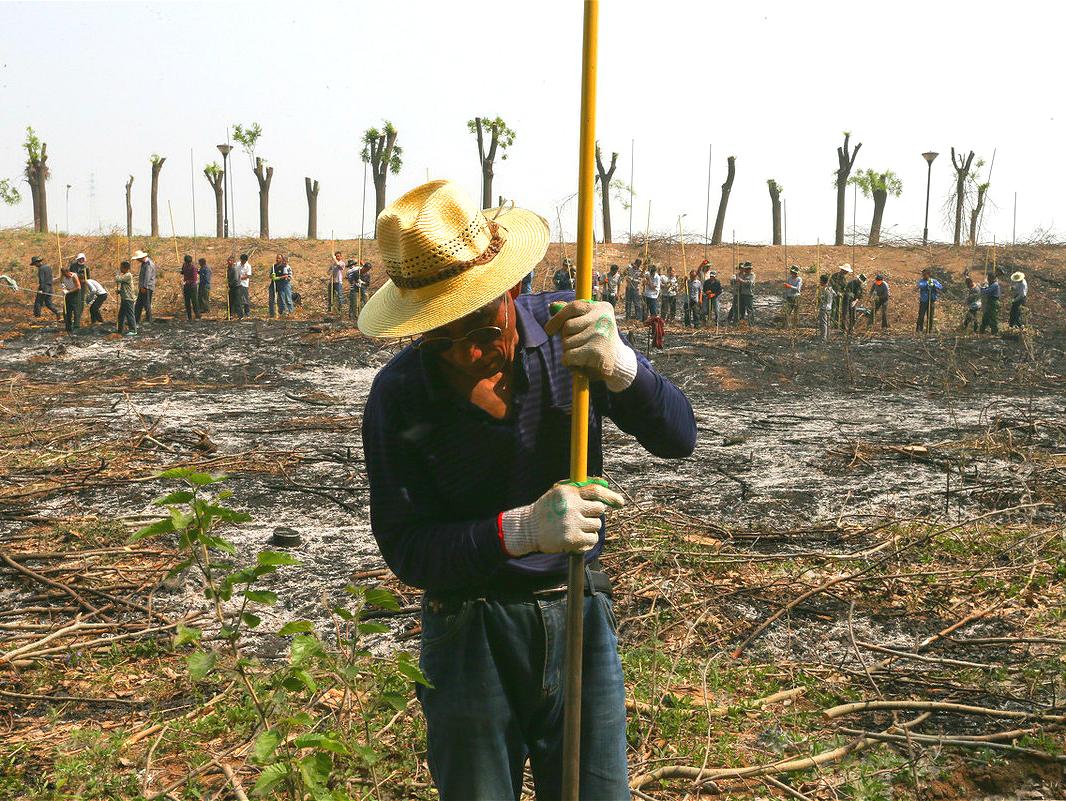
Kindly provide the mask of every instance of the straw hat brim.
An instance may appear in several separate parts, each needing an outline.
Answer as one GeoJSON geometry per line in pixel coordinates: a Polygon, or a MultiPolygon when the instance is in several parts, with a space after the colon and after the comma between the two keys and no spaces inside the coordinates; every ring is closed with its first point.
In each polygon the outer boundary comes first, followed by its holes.
{"type": "Polygon", "coordinates": [[[415,289],[401,289],[389,280],[367,301],[358,318],[358,328],[370,337],[397,338],[418,335],[453,322],[477,310],[513,287],[544,258],[550,239],[550,230],[546,220],[533,212],[517,208],[503,209],[496,217],[496,210],[485,210],[484,214],[499,225],[505,233],[505,241],[496,256],[486,264],[475,266],[442,281],[415,289]]]}
{"type": "Polygon", "coordinates": [[[1024,280],[1025,278],[1024,273],[1018,271],[1010,276],[1010,280],[1015,282],[1024,280]]]}

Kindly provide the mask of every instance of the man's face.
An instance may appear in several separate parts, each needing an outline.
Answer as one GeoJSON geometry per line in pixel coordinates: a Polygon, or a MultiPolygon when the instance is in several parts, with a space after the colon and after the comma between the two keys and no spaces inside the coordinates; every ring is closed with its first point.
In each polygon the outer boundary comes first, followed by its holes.
{"type": "Polygon", "coordinates": [[[84,265],[86,260],[85,257],[81,257],[77,259],[77,263],[83,265],[84,265]]]}
{"type": "Polygon", "coordinates": [[[426,333],[424,338],[445,337],[457,339],[479,329],[494,326],[503,330],[503,335],[481,343],[466,339],[454,344],[438,356],[442,363],[452,370],[472,379],[484,379],[500,373],[513,358],[517,337],[514,306],[509,294],[450,324],[426,333]]]}
{"type": "Polygon", "coordinates": [[[235,260],[232,256],[227,258],[227,265],[230,266],[234,266],[235,264],[235,260]]]}
{"type": "Polygon", "coordinates": [[[283,257],[281,254],[277,254],[275,260],[275,264],[279,265],[283,263],[283,257]]]}

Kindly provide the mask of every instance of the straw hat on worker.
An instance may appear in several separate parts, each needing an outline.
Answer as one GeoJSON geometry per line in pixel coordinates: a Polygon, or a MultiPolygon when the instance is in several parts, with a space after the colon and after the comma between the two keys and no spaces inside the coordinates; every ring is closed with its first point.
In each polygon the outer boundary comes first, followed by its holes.
{"type": "Polygon", "coordinates": [[[383,210],[377,219],[377,240],[389,281],[368,300],[358,318],[359,330],[374,337],[403,337],[417,335],[448,324],[470,314],[517,285],[545,255],[551,237],[547,221],[535,213],[510,206],[482,211],[453,181],[439,180],[421,185],[401,196],[383,210]]]}

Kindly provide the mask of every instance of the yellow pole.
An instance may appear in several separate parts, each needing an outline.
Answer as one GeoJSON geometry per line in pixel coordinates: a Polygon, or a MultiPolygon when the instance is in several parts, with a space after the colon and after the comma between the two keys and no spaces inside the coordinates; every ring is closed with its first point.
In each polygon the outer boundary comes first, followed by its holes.
{"type": "Polygon", "coordinates": [[[56,233],[58,256],[58,263],[57,268],[62,269],[63,264],[63,260],[61,246],[61,242],[59,233],[58,229],[58,225],[56,225],[55,233],[56,233]]]}
{"type": "MultiPolygon", "coordinates": [[[[576,273],[576,294],[579,299],[592,300],[593,227],[595,194],[594,172],[598,14],[599,0],[584,0],[584,18],[582,52],[582,80],[579,149],[578,214],[576,273]]],[[[585,592],[584,553],[570,553],[568,564],[567,634],[562,786],[562,798],[566,801],[578,801],[580,781],[581,708],[584,596],[585,592]]],[[[575,372],[573,378],[570,460],[570,480],[576,482],[587,482],[589,384],[587,375],[575,372]]]]}

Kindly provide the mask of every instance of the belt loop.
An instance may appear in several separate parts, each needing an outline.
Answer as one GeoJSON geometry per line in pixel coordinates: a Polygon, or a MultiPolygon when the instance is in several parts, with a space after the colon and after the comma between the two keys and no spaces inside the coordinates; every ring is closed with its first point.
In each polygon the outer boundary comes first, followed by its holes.
{"type": "Polygon", "coordinates": [[[587,561],[584,568],[586,586],[587,590],[587,594],[594,597],[599,594],[593,581],[591,569],[587,561]]]}

